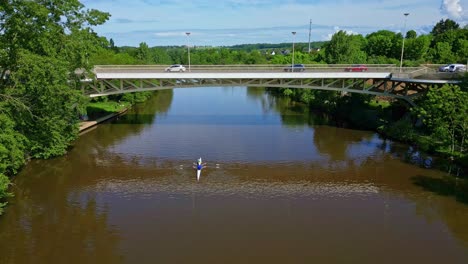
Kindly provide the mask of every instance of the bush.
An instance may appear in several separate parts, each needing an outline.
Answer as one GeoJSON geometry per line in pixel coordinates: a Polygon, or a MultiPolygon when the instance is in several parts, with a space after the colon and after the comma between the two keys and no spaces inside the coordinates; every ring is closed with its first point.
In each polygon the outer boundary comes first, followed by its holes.
{"type": "Polygon", "coordinates": [[[378,129],[379,131],[389,137],[405,142],[412,142],[415,140],[416,136],[415,130],[409,117],[405,117],[393,123],[389,124],[378,129]]]}
{"type": "Polygon", "coordinates": [[[3,174],[0,173],[0,216],[3,212],[3,207],[6,206],[7,203],[5,202],[1,202],[5,200],[5,198],[13,196],[12,195],[12,194],[8,192],[8,188],[11,183],[10,182],[9,178],[3,174]]]}

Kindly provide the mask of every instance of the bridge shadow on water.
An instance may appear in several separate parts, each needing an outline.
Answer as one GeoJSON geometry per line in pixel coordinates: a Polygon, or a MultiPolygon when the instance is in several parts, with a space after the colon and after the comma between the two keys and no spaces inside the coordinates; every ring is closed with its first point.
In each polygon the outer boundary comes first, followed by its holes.
{"type": "Polygon", "coordinates": [[[468,206],[468,184],[467,180],[457,178],[452,176],[448,176],[441,178],[436,178],[420,175],[411,178],[412,181],[415,185],[423,188],[424,190],[429,191],[442,196],[452,197],[456,199],[456,201],[460,202],[468,206]]]}

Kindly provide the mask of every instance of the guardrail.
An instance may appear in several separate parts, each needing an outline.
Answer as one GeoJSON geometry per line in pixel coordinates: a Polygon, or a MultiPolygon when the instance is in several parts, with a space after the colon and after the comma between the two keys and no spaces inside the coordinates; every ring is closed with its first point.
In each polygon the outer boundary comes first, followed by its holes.
{"type": "MultiPolygon", "coordinates": [[[[200,72],[283,72],[288,65],[242,65],[190,65],[190,72],[196,73],[200,72]]],[[[169,65],[98,65],[93,69],[97,73],[151,73],[164,71],[169,65]]],[[[405,75],[407,78],[411,76],[413,77],[425,73],[427,68],[423,67],[403,67],[400,74],[400,68],[390,64],[368,64],[366,72],[388,72],[399,75],[405,75]]],[[[353,67],[349,64],[335,64],[331,65],[323,64],[305,64],[305,72],[345,72],[347,67],[353,67]]],[[[185,65],[187,73],[189,71],[189,67],[185,65]]]]}

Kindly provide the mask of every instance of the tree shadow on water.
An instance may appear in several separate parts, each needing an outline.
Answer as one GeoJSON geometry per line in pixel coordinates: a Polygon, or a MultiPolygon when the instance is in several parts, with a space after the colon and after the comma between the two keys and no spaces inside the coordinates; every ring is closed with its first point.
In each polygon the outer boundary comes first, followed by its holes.
{"type": "Polygon", "coordinates": [[[457,201],[462,203],[468,205],[468,183],[466,180],[460,179],[453,177],[435,178],[426,176],[419,175],[412,178],[412,182],[416,185],[421,187],[425,190],[444,196],[450,196],[454,197],[457,201]]]}

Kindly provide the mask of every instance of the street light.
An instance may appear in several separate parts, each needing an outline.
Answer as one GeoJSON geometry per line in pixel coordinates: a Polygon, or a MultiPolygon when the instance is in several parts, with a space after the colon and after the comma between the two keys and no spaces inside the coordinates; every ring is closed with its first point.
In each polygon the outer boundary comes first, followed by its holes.
{"type": "Polygon", "coordinates": [[[189,32],[184,33],[187,35],[187,42],[188,56],[188,60],[189,72],[191,72],[190,59],[190,47],[189,40],[189,36],[191,33],[189,32]]]}
{"type": "Polygon", "coordinates": [[[295,38],[296,32],[291,32],[293,36],[292,51],[293,49],[292,56],[292,66],[291,71],[294,72],[294,46],[295,40],[294,42],[295,38]]]}
{"type": "Polygon", "coordinates": [[[405,18],[404,21],[404,28],[402,33],[403,37],[402,48],[401,54],[400,67],[400,74],[402,71],[402,66],[404,50],[405,36],[406,26],[406,22],[407,16],[410,14],[408,13],[404,13],[405,18]]]}

